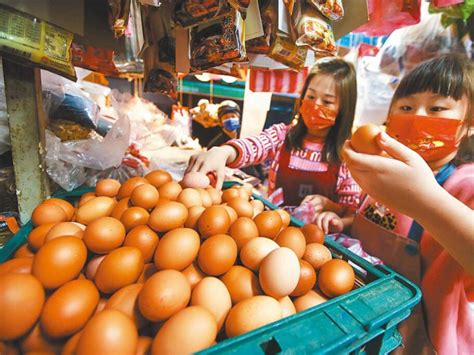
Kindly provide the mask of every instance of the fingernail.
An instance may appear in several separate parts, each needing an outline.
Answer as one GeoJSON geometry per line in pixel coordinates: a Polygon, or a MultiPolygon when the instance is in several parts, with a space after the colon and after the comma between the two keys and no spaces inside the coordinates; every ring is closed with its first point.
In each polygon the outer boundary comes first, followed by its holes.
{"type": "Polygon", "coordinates": [[[387,133],[382,131],[380,134],[380,139],[383,141],[387,141],[389,137],[387,133]]]}

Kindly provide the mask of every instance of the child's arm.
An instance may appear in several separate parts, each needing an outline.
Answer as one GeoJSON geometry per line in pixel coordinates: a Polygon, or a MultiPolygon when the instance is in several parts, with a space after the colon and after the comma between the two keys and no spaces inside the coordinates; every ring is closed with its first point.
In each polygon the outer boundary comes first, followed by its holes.
{"type": "Polygon", "coordinates": [[[315,219],[314,222],[316,224],[322,229],[325,234],[332,233],[338,233],[349,230],[353,222],[355,213],[353,209],[347,209],[345,213],[342,217],[333,212],[329,211],[320,213],[315,219]]]}
{"type": "Polygon", "coordinates": [[[345,143],[343,151],[345,160],[351,171],[353,177],[366,192],[378,201],[415,219],[430,233],[466,271],[474,275],[474,211],[451,195],[437,183],[430,168],[419,155],[387,135],[383,133],[377,137],[378,145],[392,158],[375,155],[371,155],[356,153],[351,147],[349,142],[345,143]]]}

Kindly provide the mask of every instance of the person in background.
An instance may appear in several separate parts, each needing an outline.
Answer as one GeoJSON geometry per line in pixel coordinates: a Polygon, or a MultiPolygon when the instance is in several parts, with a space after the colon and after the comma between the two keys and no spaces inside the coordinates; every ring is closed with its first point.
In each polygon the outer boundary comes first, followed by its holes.
{"type": "Polygon", "coordinates": [[[229,100],[221,101],[218,111],[218,116],[221,128],[222,128],[221,132],[214,138],[210,142],[207,146],[207,150],[215,146],[219,146],[225,143],[231,139],[238,138],[240,131],[241,123],[241,111],[239,105],[233,101],[229,100]]]}
{"type": "Polygon", "coordinates": [[[356,76],[354,66],[340,58],[325,58],[315,63],[305,82],[300,98],[295,107],[296,124],[287,125],[283,123],[274,125],[255,136],[242,139],[233,139],[222,145],[211,149],[207,152],[193,156],[190,160],[187,171],[215,172],[217,176],[217,188],[221,187],[223,182],[225,167],[240,168],[262,163],[267,160],[272,161],[269,173],[269,194],[282,187],[284,203],[288,206],[297,206],[304,201],[312,204],[317,214],[326,210],[332,211],[342,218],[344,224],[346,216],[352,214],[359,202],[360,190],[341,158],[340,151],[344,141],[351,136],[357,93],[356,76]]]}
{"type": "MultiPolygon", "coordinates": [[[[364,250],[370,254],[378,257],[395,270],[420,285],[423,293],[423,313],[419,307],[403,326],[402,333],[405,340],[405,353],[472,354],[474,350],[474,315],[470,302],[474,302],[474,212],[474,175],[473,148],[469,133],[473,121],[474,83],[474,63],[462,57],[450,55],[430,60],[419,65],[403,78],[394,95],[389,112],[387,134],[381,133],[377,138],[379,146],[388,156],[362,154],[355,152],[347,141],[343,150],[346,161],[354,177],[369,195],[361,205],[352,225],[351,236],[361,240],[364,250]]],[[[320,221],[325,229],[329,219],[320,221]]]]}

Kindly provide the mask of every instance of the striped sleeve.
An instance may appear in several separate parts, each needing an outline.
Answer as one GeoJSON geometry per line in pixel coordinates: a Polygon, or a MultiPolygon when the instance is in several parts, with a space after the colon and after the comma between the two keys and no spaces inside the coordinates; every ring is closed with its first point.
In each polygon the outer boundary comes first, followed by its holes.
{"type": "Polygon", "coordinates": [[[338,196],[338,202],[339,204],[355,208],[358,208],[361,200],[361,189],[352,177],[350,172],[346,164],[342,162],[339,172],[336,187],[336,193],[338,196]]]}
{"type": "Polygon", "coordinates": [[[265,160],[273,158],[284,142],[288,126],[283,123],[280,124],[276,124],[263,131],[258,135],[241,139],[234,139],[227,142],[226,144],[230,145],[236,149],[238,153],[237,159],[227,166],[231,168],[240,168],[263,163],[265,160]]]}

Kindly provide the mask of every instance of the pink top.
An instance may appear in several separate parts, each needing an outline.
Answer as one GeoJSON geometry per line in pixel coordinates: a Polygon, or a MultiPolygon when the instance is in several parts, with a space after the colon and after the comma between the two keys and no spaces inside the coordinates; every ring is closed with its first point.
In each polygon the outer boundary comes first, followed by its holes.
{"type": "MultiPolygon", "coordinates": [[[[272,126],[255,136],[242,139],[235,139],[231,140],[226,143],[234,147],[238,152],[238,158],[228,167],[235,168],[240,168],[261,163],[270,159],[272,160],[268,179],[269,181],[269,195],[279,186],[275,186],[277,173],[279,168],[279,161],[281,150],[284,146],[285,138],[290,126],[281,123],[272,126]]],[[[324,143],[318,143],[307,140],[303,141],[303,149],[291,149],[289,167],[293,169],[316,172],[324,172],[328,170],[328,163],[322,162],[322,154],[324,143]]],[[[337,196],[337,202],[341,204],[357,208],[360,202],[360,195],[361,191],[359,186],[353,179],[345,163],[342,163],[339,170],[335,193],[337,196]]]]}
{"type": "MultiPolygon", "coordinates": [[[[421,286],[423,294],[423,303],[427,318],[427,327],[430,338],[438,354],[474,354],[474,315],[469,306],[469,301],[474,301],[474,277],[468,274],[429,233],[425,231],[422,236],[420,247],[422,270],[422,279],[421,286]]],[[[362,205],[360,210],[363,215],[375,222],[403,236],[407,236],[413,219],[397,212],[385,209],[369,197],[362,205]]],[[[443,187],[459,200],[474,210],[474,163],[459,166],[446,182],[443,187]]]]}

